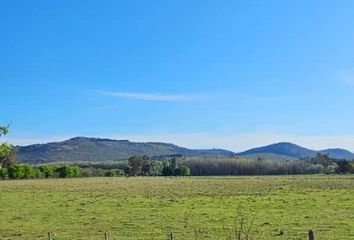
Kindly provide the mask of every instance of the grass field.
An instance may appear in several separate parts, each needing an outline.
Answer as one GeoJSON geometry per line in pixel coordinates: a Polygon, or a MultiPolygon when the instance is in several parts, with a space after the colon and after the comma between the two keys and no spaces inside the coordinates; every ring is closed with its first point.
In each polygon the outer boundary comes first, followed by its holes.
{"type": "Polygon", "coordinates": [[[254,220],[251,230],[252,239],[307,239],[307,231],[312,228],[319,240],[332,239],[354,239],[354,176],[263,176],[261,177],[225,177],[167,178],[159,177],[137,178],[95,178],[9,181],[0,181],[0,239],[47,239],[47,232],[53,232],[59,240],[103,239],[103,232],[108,231],[113,239],[167,239],[168,232],[173,232],[176,239],[227,239],[228,234],[234,233],[235,225],[239,226],[241,216],[246,221],[245,226],[249,226],[253,218],[254,220]]]}

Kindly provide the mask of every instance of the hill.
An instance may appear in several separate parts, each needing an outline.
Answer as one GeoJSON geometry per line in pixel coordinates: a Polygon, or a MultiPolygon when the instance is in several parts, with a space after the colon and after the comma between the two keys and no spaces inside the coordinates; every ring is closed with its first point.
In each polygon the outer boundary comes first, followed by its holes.
{"type": "Polygon", "coordinates": [[[316,151],[305,148],[298,145],[286,142],[280,142],[282,143],[278,143],[265,146],[251,149],[243,152],[238,155],[240,155],[269,154],[274,154],[279,155],[296,158],[310,157],[314,157],[316,155],[316,151]]]}
{"type": "Polygon", "coordinates": [[[266,158],[270,157],[274,159],[289,159],[289,160],[293,159],[306,158],[306,157],[310,158],[315,157],[318,152],[328,154],[330,157],[338,159],[354,159],[354,154],[344,149],[328,149],[317,151],[305,148],[295,144],[287,142],[282,142],[260,147],[255,148],[236,154],[244,157],[254,158],[261,157],[266,158]]]}
{"type": "Polygon", "coordinates": [[[126,159],[134,155],[160,156],[169,155],[200,156],[231,156],[235,154],[230,151],[219,149],[208,149],[198,150],[185,148],[172,144],[167,143],[151,142],[142,143],[138,142],[131,142],[127,140],[118,140],[80,137],[76,137],[65,141],[42,144],[38,144],[27,146],[20,146],[16,147],[17,152],[17,156],[20,162],[29,163],[67,162],[65,161],[76,162],[82,161],[87,162],[93,162],[119,160],[126,159]]]}
{"type": "Polygon", "coordinates": [[[331,157],[339,159],[354,159],[354,153],[351,152],[347,150],[338,148],[333,148],[335,149],[328,149],[319,151],[326,154],[327,154],[331,157]]]}
{"type": "Polygon", "coordinates": [[[80,137],[76,137],[71,139],[60,142],[55,142],[43,144],[38,144],[27,146],[20,146],[16,147],[17,152],[17,156],[20,162],[33,164],[38,163],[63,162],[96,162],[120,160],[126,159],[134,155],[160,156],[177,155],[202,157],[209,156],[227,157],[236,155],[244,158],[255,159],[262,158],[268,160],[293,160],[301,158],[309,158],[313,157],[319,152],[329,154],[330,157],[340,159],[354,159],[354,154],[344,149],[334,148],[317,151],[305,148],[295,144],[287,142],[278,143],[252,149],[236,154],[231,151],[220,149],[189,149],[168,143],[156,142],[133,142],[126,140],[118,140],[80,137]]]}

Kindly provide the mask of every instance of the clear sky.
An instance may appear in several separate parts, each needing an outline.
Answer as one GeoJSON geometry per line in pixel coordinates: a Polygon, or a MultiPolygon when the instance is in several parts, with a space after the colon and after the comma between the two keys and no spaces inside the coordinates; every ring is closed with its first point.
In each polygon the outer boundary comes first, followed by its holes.
{"type": "Polygon", "coordinates": [[[1,103],[0,124],[11,123],[11,133],[7,140],[15,144],[26,144],[58,140],[76,136],[90,136],[128,139],[138,141],[168,141],[187,147],[204,148],[208,147],[223,148],[238,151],[251,147],[281,141],[289,141],[316,149],[331,147],[343,147],[354,151],[354,1],[313,0],[243,1],[188,0],[124,1],[44,1],[3,1],[0,8],[0,63],[1,103]]]}

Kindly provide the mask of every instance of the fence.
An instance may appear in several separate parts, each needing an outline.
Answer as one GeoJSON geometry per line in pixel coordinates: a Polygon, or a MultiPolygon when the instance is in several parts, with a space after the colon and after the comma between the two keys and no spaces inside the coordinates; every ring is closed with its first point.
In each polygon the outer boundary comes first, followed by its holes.
{"type": "MultiPolygon", "coordinates": [[[[248,236],[242,236],[241,232],[237,232],[236,236],[236,240],[248,240],[248,236]]],[[[315,240],[315,235],[313,230],[309,230],[308,233],[308,240],[315,240]]],[[[175,240],[173,233],[170,233],[168,236],[168,240],[175,240]]],[[[110,240],[108,232],[105,232],[104,235],[104,240],[110,240]]],[[[54,240],[51,233],[48,233],[48,240],[54,240]]]]}

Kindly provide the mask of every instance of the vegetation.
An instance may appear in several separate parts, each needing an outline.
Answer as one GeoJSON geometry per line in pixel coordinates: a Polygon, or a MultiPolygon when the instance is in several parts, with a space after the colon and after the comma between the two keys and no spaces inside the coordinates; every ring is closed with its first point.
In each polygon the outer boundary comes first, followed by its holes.
{"type": "Polygon", "coordinates": [[[145,155],[150,157],[157,156],[177,155],[192,156],[230,156],[234,154],[233,152],[225,150],[214,149],[206,150],[197,150],[180,147],[173,144],[152,142],[143,143],[135,142],[131,142],[127,140],[118,140],[78,137],[76,137],[65,141],[17,147],[18,158],[20,162],[28,164],[45,164],[57,162],[68,162],[72,163],[85,162],[101,162],[121,160],[125,160],[132,156],[141,155],[145,155]]]}
{"type": "Polygon", "coordinates": [[[153,160],[146,156],[137,156],[129,158],[129,159],[127,164],[106,165],[102,164],[92,165],[94,164],[68,165],[48,165],[34,166],[22,164],[14,164],[5,168],[0,169],[0,179],[23,179],[46,178],[62,178],[85,177],[110,177],[126,175],[129,176],[189,176],[191,173],[190,169],[186,166],[178,162],[175,158],[162,160],[164,161],[153,160]]]}
{"type": "Polygon", "coordinates": [[[267,155],[271,154],[272,159],[278,156],[282,159],[291,160],[302,158],[314,158],[319,153],[327,155],[333,158],[350,160],[354,160],[354,154],[347,150],[335,148],[336,149],[326,149],[318,151],[313,150],[305,148],[295,144],[286,142],[280,142],[282,143],[277,143],[261,147],[250,149],[239,154],[240,156],[253,158],[258,156],[263,157],[268,157],[267,155]]]}
{"type": "Polygon", "coordinates": [[[110,177],[121,176],[123,175],[123,171],[119,169],[98,169],[91,167],[82,167],[74,165],[57,165],[59,166],[51,165],[44,165],[37,167],[29,165],[21,164],[14,164],[7,168],[0,168],[0,179],[24,179],[47,178],[64,178],[87,177],[110,177]]]}
{"type": "MultiPolygon", "coordinates": [[[[7,167],[16,162],[16,152],[14,148],[11,144],[5,143],[1,143],[0,146],[0,169],[3,167],[7,167]]],[[[0,137],[4,135],[8,134],[9,130],[9,126],[0,126],[0,137]]]]}
{"type": "Polygon", "coordinates": [[[310,159],[287,161],[277,161],[265,160],[260,158],[256,160],[242,159],[237,157],[233,158],[189,157],[177,157],[151,158],[147,156],[138,156],[130,157],[127,161],[115,162],[108,164],[99,163],[95,164],[89,163],[84,164],[68,165],[63,164],[59,165],[44,165],[34,166],[22,164],[12,164],[6,167],[0,168],[0,179],[23,179],[46,178],[63,178],[86,177],[101,177],[130,176],[229,176],[256,175],[284,175],[307,174],[314,174],[323,173],[328,174],[341,173],[354,173],[354,161],[331,159],[326,155],[318,153],[316,158],[310,159]]]}
{"type": "Polygon", "coordinates": [[[242,175],[278,175],[301,174],[312,174],[321,173],[323,170],[323,166],[319,164],[315,164],[308,162],[296,160],[294,161],[275,161],[259,159],[257,160],[253,160],[237,158],[190,158],[183,163],[191,169],[192,175],[197,176],[218,176],[233,175],[237,176],[242,175]]]}
{"type": "Polygon", "coordinates": [[[289,240],[306,239],[307,230],[312,229],[316,232],[316,239],[352,239],[354,235],[354,223],[353,219],[354,205],[354,180],[352,175],[298,175],[299,176],[225,177],[155,177],[50,179],[18,181],[0,181],[0,188],[2,192],[0,196],[0,239],[47,239],[47,232],[52,232],[55,240],[72,240],[103,239],[103,232],[109,232],[112,239],[168,239],[166,235],[172,231],[176,239],[234,239],[235,224],[242,222],[247,230],[252,223],[249,239],[259,240],[272,239],[284,239],[289,240]]]}

